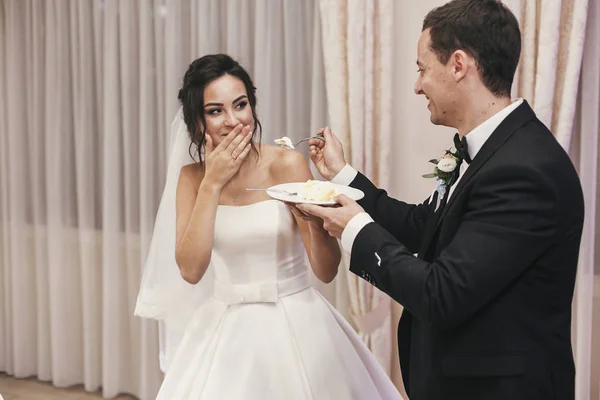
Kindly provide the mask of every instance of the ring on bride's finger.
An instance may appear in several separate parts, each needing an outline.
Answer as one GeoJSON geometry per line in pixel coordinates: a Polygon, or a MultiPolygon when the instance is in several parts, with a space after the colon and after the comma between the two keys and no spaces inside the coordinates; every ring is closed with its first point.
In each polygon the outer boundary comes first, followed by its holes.
{"type": "Polygon", "coordinates": [[[232,159],[235,160],[238,158],[232,154],[231,155],[232,159]]]}

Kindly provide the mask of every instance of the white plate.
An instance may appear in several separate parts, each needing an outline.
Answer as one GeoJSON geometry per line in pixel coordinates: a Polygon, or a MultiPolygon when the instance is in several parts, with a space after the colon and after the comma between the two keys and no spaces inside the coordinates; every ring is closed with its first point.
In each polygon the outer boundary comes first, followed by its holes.
{"type": "MultiPolygon", "coordinates": [[[[304,199],[298,195],[294,196],[290,196],[280,192],[282,190],[294,193],[299,193],[305,182],[296,182],[292,183],[287,183],[274,186],[267,189],[266,193],[271,197],[278,200],[287,202],[301,204],[299,203],[321,205],[334,205],[338,203],[332,201],[313,201],[304,199]]],[[[347,186],[331,183],[339,194],[343,194],[356,201],[360,200],[364,197],[364,193],[360,190],[347,186]]]]}

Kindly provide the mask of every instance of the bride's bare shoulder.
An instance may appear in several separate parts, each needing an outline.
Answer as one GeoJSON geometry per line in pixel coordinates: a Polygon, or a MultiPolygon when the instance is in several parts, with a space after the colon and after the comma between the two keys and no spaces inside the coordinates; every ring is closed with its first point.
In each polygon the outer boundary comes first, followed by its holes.
{"type": "Polygon", "coordinates": [[[304,181],[312,177],[308,163],[304,155],[297,151],[269,145],[264,145],[263,153],[269,165],[269,170],[275,181],[279,183],[304,181]]]}
{"type": "Polygon", "coordinates": [[[179,184],[186,184],[197,187],[199,186],[204,176],[204,168],[203,164],[196,162],[195,163],[187,164],[181,168],[180,175],[179,184]]]}

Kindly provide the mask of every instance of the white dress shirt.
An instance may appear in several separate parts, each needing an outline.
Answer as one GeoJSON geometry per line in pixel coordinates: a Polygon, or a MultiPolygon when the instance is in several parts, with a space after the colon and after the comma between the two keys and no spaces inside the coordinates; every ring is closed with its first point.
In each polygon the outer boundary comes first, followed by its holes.
{"type": "MultiPolygon", "coordinates": [[[[498,112],[478,126],[466,135],[469,155],[473,160],[481,148],[491,135],[505,118],[518,107],[523,103],[523,99],[517,99],[508,106],[498,112]]],[[[365,212],[358,214],[350,220],[342,234],[341,241],[342,246],[345,251],[351,254],[353,244],[357,236],[362,229],[373,220],[369,214],[365,212]]],[[[348,164],[331,180],[334,183],[342,185],[349,185],[356,177],[357,171],[348,164]]],[[[468,163],[462,162],[460,169],[460,174],[458,180],[453,184],[448,193],[448,199],[450,198],[456,186],[468,167],[468,163]]]]}

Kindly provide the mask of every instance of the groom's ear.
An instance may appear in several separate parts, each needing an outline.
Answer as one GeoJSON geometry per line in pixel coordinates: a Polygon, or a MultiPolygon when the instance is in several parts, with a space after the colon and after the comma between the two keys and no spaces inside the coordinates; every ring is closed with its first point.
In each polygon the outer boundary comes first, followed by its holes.
{"type": "Polygon", "coordinates": [[[450,70],[452,76],[457,83],[467,76],[468,73],[474,68],[475,71],[477,71],[475,60],[464,51],[462,50],[456,50],[451,56],[449,60],[447,65],[450,70]]]}

